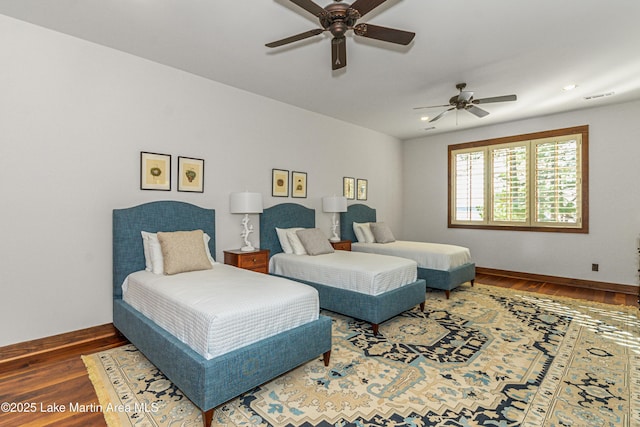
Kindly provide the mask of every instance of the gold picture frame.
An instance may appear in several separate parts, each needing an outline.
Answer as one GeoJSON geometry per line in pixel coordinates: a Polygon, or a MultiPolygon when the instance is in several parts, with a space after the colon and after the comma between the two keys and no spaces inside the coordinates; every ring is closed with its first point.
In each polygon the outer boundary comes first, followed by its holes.
{"type": "Polygon", "coordinates": [[[357,179],[357,200],[367,200],[368,186],[368,180],[366,179],[357,179]]]}
{"type": "Polygon", "coordinates": [[[291,174],[292,187],[291,190],[291,196],[295,198],[307,198],[307,173],[303,172],[293,171],[291,174]]]}
{"type": "Polygon", "coordinates": [[[171,155],[148,152],[140,152],[140,159],[141,163],[140,170],[140,189],[144,190],[171,191],[171,155]]]}
{"type": "Polygon", "coordinates": [[[346,199],[350,199],[351,200],[355,199],[355,178],[351,177],[343,177],[343,195],[346,199]]]}
{"type": "Polygon", "coordinates": [[[204,193],[204,160],[195,158],[178,156],[178,169],[177,190],[181,192],[195,192],[204,193]]]}
{"type": "Polygon", "coordinates": [[[272,169],[272,197],[288,197],[289,193],[289,171],[280,169],[272,169]]]}

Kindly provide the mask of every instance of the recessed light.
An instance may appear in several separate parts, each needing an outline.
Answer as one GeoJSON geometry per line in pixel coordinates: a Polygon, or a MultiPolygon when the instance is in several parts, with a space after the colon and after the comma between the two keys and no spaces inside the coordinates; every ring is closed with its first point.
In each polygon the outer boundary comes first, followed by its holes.
{"type": "Polygon", "coordinates": [[[561,89],[564,91],[570,91],[576,88],[578,86],[575,84],[570,84],[565,86],[561,89]]]}
{"type": "Polygon", "coordinates": [[[428,121],[430,117],[428,116],[423,116],[419,119],[422,121],[428,121]]]}

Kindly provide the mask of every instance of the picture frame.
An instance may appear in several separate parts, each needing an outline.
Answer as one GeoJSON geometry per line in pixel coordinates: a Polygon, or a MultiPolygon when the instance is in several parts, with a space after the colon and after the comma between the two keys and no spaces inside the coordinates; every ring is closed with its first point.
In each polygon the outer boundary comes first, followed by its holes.
{"type": "Polygon", "coordinates": [[[178,167],[177,190],[181,192],[193,192],[204,193],[204,159],[179,156],[178,159],[178,167]]]}
{"type": "Polygon", "coordinates": [[[343,196],[347,199],[351,200],[355,199],[355,178],[351,177],[343,177],[343,196]]]}
{"type": "Polygon", "coordinates": [[[291,196],[295,198],[307,198],[307,173],[296,171],[291,172],[291,196]]]}
{"type": "Polygon", "coordinates": [[[171,155],[158,153],[148,152],[140,152],[140,190],[171,191],[171,155]]]}
{"type": "Polygon", "coordinates": [[[366,179],[357,179],[357,200],[367,200],[368,186],[368,180],[366,179]]]}
{"type": "Polygon", "coordinates": [[[288,197],[289,193],[289,171],[280,169],[272,169],[272,197],[288,197]]]}

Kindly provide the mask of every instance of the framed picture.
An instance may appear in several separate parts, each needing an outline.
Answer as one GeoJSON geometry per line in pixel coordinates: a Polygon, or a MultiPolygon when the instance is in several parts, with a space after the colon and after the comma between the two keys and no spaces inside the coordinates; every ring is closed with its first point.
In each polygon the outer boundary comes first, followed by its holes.
{"type": "Polygon", "coordinates": [[[171,171],[171,155],[147,152],[141,152],[140,155],[141,162],[140,173],[140,189],[145,190],[150,190],[171,191],[171,181],[170,177],[171,171]]]}
{"type": "Polygon", "coordinates": [[[368,181],[365,179],[357,179],[357,200],[367,200],[368,185],[368,181]]]}
{"type": "Polygon", "coordinates": [[[288,197],[289,193],[289,184],[288,182],[289,174],[288,170],[272,169],[272,197],[288,197]]]}
{"type": "Polygon", "coordinates": [[[178,156],[178,175],[177,190],[183,192],[198,192],[203,193],[204,189],[204,160],[200,159],[178,156]]]}
{"type": "Polygon", "coordinates": [[[301,172],[293,171],[291,175],[292,183],[292,189],[291,193],[292,197],[297,198],[307,198],[307,173],[301,172]]]}
{"type": "Polygon", "coordinates": [[[343,177],[343,196],[347,199],[351,199],[351,200],[355,199],[355,178],[351,177],[343,177]]]}

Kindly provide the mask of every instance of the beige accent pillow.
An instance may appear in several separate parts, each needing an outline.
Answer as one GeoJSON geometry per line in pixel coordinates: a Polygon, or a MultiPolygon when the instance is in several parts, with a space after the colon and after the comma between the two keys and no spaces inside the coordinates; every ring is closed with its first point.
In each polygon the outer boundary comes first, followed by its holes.
{"type": "Polygon", "coordinates": [[[159,232],[157,234],[162,251],[164,268],[164,274],[171,275],[183,272],[212,269],[212,265],[207,256],[203,243],[203,230],[195,230],[193,231],[159,232]]]}
{"type": "Polygon", "coordinates": [[[331,253],[335,251],[322,231],[316,227],[312,229],[306,229],[295,231],[302,244],[307,254],[312,255],[317,255],[331,253]]]}
{"type": "Polygon", "coordinates": [[[375,239],[375,242],[380,243],[388,243],[395,242],[395,238],[389,226],[383,222],[378,222],[374,223],[370,223],[370,228],[373,235],[375,239]]]}

